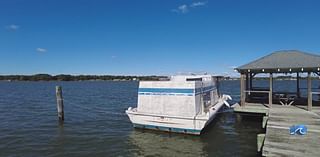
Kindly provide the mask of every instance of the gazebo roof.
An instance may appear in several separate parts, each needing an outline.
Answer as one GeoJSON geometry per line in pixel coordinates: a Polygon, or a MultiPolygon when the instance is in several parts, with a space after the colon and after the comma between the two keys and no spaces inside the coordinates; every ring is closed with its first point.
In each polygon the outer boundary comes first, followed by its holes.
{"type": "Polygon", "coordinates": [[[246,73],[250,72],[257,73],[280,73],[301,72],[316,72],[320,71],[320,55],[317,55],[304,52],[296,50],[283,50],[281,51],[276,51],[268,55],[256,60],[249,63],[236,68],[237,71],[241,73],[246,73]]]}

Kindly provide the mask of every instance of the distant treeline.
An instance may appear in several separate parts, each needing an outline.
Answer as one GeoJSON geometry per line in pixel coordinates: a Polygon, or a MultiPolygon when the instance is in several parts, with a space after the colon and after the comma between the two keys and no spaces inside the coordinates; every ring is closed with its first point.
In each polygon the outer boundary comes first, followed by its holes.
{"type": "Polygon", "coordinates": [[[123,76],[103,75],[67,75],[61,74],[63,75],[57,75],[41,74],[38,74],[34,75],[0,75],[0,80],[13,81],[79,81],[98,80],[104,80],[123,81],[129,81],[134,80],[132,81],[145,80],[160,80],[166,78],[165,76],[123,76]]]}
{"type": "MultiPolygon", "coordinates": [[[[296,77],[294,76],[274,76],[273,79],[276,80],[296,80],[296,77]]],[[[254,80],[268,80],[271,78],[267,77],[254,77],[254,80]]],[[[228,77],[223,78],[226,80],[240,80],[240,78],[238,77],[232,77],[234,78],[228,77]]],[[[300,79],[305,80],[303,79],[307,79],[307,77],[305,76],[300,76],[300,79]]],[[[316,77],[312,76],[311,79],[319,79],[319,77],[316,77]]]]}

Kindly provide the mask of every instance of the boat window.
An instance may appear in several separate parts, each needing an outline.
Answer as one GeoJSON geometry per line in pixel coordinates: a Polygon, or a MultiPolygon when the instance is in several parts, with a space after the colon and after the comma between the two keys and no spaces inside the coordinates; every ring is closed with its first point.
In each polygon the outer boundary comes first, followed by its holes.
{"type": "Polygon", "coordinates": [[[202,81],[202,78],[187,78],[186,81],[202,81]]]}
{"type": "Polygon", "coordinates": [[[211,104],[211,99],[210,92],[207,92],[203,93],[202,97],[203,95],[203,102],[205,107],[212,105],[211,104]]]}

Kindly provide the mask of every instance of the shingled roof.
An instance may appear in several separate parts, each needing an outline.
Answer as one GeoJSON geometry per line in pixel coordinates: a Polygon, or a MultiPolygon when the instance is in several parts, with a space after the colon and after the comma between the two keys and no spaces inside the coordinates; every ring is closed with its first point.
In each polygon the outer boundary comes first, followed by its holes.
{"type": "Polygon", "coordinates": [[[275,73],[294,72],[315,72],[319,71],[320,63],[320,55],[317,55],[304,52],[295,50],[283,50],[281,51],[276,51],[268,55],[256,60],[249,63],[236,68],[237,71],[241,73],[251,72],[258,73],[267,73],[271,72],[275,73]]]}

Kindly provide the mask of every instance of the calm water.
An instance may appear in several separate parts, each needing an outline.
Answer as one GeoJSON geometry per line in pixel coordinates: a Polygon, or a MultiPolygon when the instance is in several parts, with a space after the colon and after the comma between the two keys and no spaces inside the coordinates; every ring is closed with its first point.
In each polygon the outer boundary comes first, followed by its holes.
{"type": "MultiPolygon", "coordinates": [[[[149,131],[145,131],[133,129],[130,122],[124,112],[129,106],[135,106],[137,101],[137,94],[138,82],[0,82],[0,156],[23,156],[27,157],[48,156],[66,156],[70,157],[75,156],[145,156],[257,156],[256,149],[256,134],[262,132],[261,125],[261,118],[257,116],[246,116],[228,112],[221,113],[215,120],[206,130],[202,136],[195,136],[149,131]],[[62,85],[65,102],[65,122],[63,126],[60,126],[57,120],[56,104],[55,99],[55,85],[62,85]]],[[[222,83],[222,91],[233,96],[235,102],[239,100],[239,81],[226,81],[222,83]]]]}

